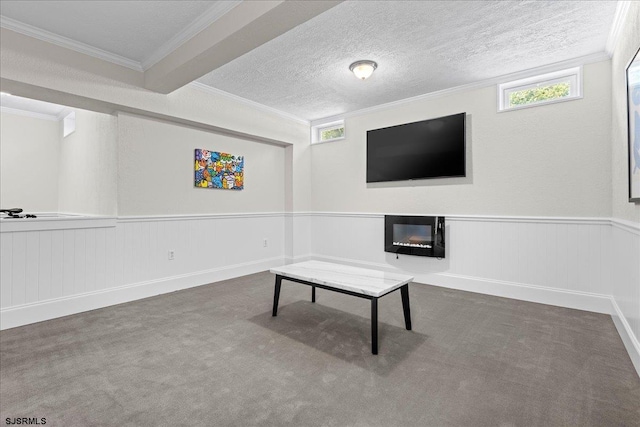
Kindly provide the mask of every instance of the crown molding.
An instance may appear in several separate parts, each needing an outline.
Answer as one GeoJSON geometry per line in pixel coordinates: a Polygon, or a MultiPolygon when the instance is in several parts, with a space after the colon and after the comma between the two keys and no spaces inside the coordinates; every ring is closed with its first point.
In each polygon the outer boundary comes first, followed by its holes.
{"type": "Polygon", "coordinates": [[[4,16],[0,16],[0,26],[7,29],[85,54],[141,72],[145,71],[157,63],[184,43],[216,21],[241,3],[241,0],[216,2],[210,9],[162,46],[153,52],[141,62],[129,59],[124,57],[50,32],[4,16]]]}
{"type": "Polygon", "coordinates": [[[627,15],[630,7],[631,1],[618,1],[613,23],[610,31],[608,37],[605,50],[609,56],[612,57],[616,47],[627,15]]]}
{"type": "Polygon", "coordinates": [[[596,53],[551,64],[483,80],[451,88],[441,90],[399,100],[366,108],[313,120],[310,122],[311,126],[316,126],[325,124],[331,122],[399,107],[409,103],[428,99],[437,98],[471,90],[479,89],[514,80],[524,79],[533,76],[575,67],[586,64],[609,60],[610,56],[605,52],[596,53]]]}
{"type": "Polygon", "coordinates": [[[0,106],[0,112],[7,114],[10,114],[22,116],[51,121],[59,121],[58,115],[52,115],[40,113],[24,110],[12,108],[8,107],[0,106]]]}
{"type": "Polygon", "coordinates": [[[196,81],[187,84],[189,86],[202,91],[229,99],[233,100],[254,108],[267,112],[272,113],[284,118],[293,120],[306,125],[310,125],[310,121],[300,117],[250,100],[212,87],[196,81]]]}
{"type": "Polygon", "coordinates": [[[218,1],[210,8],[193,22],[173,37],[165,44],[153,52],[147,57],[141,61],[141,68],[145,71],[159,62],[176,49],[226,14],[241,3],[241,0],[235,0],[231,1],[218,1]]]}
{"type": "Polygon", "coordinates": [[[142,65],[138,62],[74,40],[38,28],[4,16],[0,16],[0,27],[10,30],[53,44],[106,61],[137,71],[142,72],[142,65]]]}

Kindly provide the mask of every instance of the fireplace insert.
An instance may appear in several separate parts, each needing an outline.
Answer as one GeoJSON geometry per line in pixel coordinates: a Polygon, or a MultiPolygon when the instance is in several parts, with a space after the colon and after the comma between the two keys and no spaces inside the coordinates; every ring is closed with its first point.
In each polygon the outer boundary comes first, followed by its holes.
{"type": "Polygon", "coordinates": [[[445,258],[445,218],[436,216],[403,216],[385,215],[385,252],[421,256],[445,258]]]}

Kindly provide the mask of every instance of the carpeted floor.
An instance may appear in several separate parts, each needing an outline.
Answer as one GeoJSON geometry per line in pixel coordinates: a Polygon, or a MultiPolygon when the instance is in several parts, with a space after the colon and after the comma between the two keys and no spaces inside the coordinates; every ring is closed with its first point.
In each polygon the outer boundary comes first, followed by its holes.
{"type": "Polygon", "coordinates": [[[254,426],[640,426],[640,381],[609,316],[416,284],[410,286],[413,331],[405,331],[399,292],[379,299],[380,353],[376,357],[370,353],[370,301],[318,289],[316,305],[310,302],[310,287],[283,281],[278,317],[272,318],[273,276],[266,272],[1,332],[0,337],[0,419],[26,417],[46,418],[46,426],[254,426]]]}

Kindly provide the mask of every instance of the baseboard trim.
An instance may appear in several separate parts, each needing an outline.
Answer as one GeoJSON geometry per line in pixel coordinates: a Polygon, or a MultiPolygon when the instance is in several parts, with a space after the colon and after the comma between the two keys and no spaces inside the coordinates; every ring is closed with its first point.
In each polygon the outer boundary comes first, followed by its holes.
{"type": "Polygon", "coordinates": [[[484,294],[538,303],[607,314],[611,314],[611,297],[607,295],[570,291],[562,289],[530,285],[483,278],[445,273],[415,274],[409,271],[401,271],[386,264],[339,258],[313,254],[307,256],[307,259],[341,263],[364,268],[374,268],[386,271],[394,271],[415,276],[414,282],[419,283],[484,294]]]}
{"type": "Polygon", "coordinates": [[[307,261],[315,259],[312,255],[308,254],[307,255],[303,255],[293,256],[294,257],[289,256],[284,258],[284,264],[287,265],[295,263],[307,261]]]}
{"type": "MultiPolygon", "coordinates": [[[[365,268],[373,268],[397,272],[399,270],[386,264],[312,254],[306,254],[290,257],[277,257],[153,280],[135,283],[118,287],[7,308],[0,310],[0,330],[4,330],[150,297],[264,271],[276,266],[311,260],[334,262],[365,268]]],[[[625,317],[612,296],[571,291],[446,273],[417,274],[414,282],[424,284],[532,302],[606,314],[610,314],[638,375],[640,376],[640,345],[625,317]]]]}
{"type": "Polygon", "coordinates": [[[182,275],[178,275],[111,288],[29,304],[11,307],[0,310],[0,330],[8,329],[106,307],[176,291],[264,271],[274,267],[283,265],[283,257],[276,257],[267,259],[228,266],[221,268],[205,270],[182,275]]]}
{"type": "Polygon", "coordinates": [[[640,343],[634,334],[630,326],[615,300],[615,298],[611,297],[611,316],[619,334],[627,351],[639,377],[640,377],[640,343]]]}
{"type": "Polygon", "coordinates": [[[531,285],[526,284],[452,274],[448,273],[438,273],[433,275],[439,282],[430,284],[461,290],[537,303],[605,314],[611,314],[611,297],[607,295],[574,291],[556,288],[531,285]]]}

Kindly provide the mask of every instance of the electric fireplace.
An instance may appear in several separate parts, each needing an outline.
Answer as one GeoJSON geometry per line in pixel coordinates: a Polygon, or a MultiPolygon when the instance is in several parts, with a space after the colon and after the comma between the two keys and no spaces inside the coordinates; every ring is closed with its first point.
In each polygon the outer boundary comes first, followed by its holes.
{"type": "Polygon", "coordinates": [[[445,218],[434,216],[401,216],[385,215],[385,252],[421,256],[445,258],[445,218]]]}

